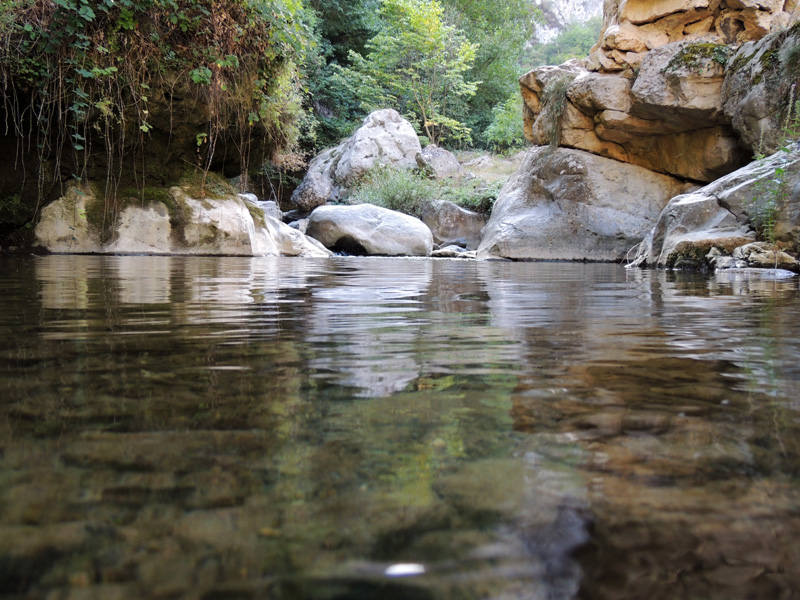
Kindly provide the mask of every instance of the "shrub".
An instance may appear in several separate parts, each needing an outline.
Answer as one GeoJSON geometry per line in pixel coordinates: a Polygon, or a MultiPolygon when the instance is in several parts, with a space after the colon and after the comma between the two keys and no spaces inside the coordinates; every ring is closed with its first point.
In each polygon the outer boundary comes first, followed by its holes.
{"type": "MultiPolygon", "coordinates": [[[[297,124],[301,114],[301,93],[298,74],[308,42],[301,4],[295,0],[61,0],[50,2],[8,0],[1,3],[0,34],[0,99],[13,130],[28,146],[39,149],[39,163],[67,160],[75,178],[82,179],[98,154],[108,166],[107,180],[117,179],[124,170],[121,164],[133,154],[145,155],[158,110],[153,106],[165,98],[170,103],[174,93],[201,98],[209,109],[210,120],[189,135],[196,136],[196,163],[207,172],[220,142],[225,138],[241,157],[244,173],[257,141],[264,140],[267,153],[292,145],[299,134],[297,124]]],[[[142,165],[141,158],[125,166],[142,165]]]]}
{"type": "Polygon", "coordinates": [[[385,167],[373,170],[362,180],[351,194],[350,199],[351,203],[368,203],[415,216],[419,216],[426,203],[435,198],[435,189],[434,183],[414,171],[405,169],[394,169],[385,167]]]}
{"type": "Polygon", "coordinates": [[[416,170],[410,170],[386,168],[380,168],[373,171],[358,184],[351,194],[349,201],[353,203],[369,203],[419,217],[427,204],[435,200],[447,200],[467,209],[488,214],[491,210],[501,187],[501,182],[488,183],[480,179],[465,180],[461,179],[433,180],[427,178],[416,170]]]}
{"type": "Polygon", "coordinates": [[[523,129],[522,104],[519,93],[515,93],[504,102],[497,105],[492,109],[493,120],[484,133],[484,139],[495,151],[524,146],[525,141],[523,129]]]}

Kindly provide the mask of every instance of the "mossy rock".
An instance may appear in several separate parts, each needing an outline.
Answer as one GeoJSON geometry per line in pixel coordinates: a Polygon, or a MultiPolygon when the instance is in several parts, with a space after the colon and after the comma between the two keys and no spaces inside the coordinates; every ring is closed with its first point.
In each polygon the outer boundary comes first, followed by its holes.
{"type": "Polygon", "coordinates": [[[726,45],[707,42],[698,42],[686,46],[679,51],[669,62],[664,70],[673,72],[681,69],[698,70],[705,67],[709,61],[725,66],[733,52],[733,47],[726,45]]]}

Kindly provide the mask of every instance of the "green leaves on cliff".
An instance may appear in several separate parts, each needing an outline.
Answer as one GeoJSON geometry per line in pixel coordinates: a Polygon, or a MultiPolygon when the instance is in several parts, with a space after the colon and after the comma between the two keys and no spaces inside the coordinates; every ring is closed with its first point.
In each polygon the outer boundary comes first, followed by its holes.
{"type": "Polygon", "coordinates": [[[293,145],[298,135],[297,125],[301,110],[300,69],[312,40],[301,0],[56,0],[42,3],[30,0],[0,2],[0,77],[4,83],[0,93],[5,110],[20,131],[26,118],[36,114],[36,126],[27,125],[27,131],[36,131],[43,161],[48,153],[56,158],[67,143],[86,160],[93,138],[106,153],[130,145],[132,130],[146,134],[152,130],[151,110],[154,99],[170,99],[177,89],[197,96],[208,109],[208,123],[202,126],[209,140],[203,166],[209,167],[217,139],[235,132],[243,156],[252,140],[251,130],[257,125],[271,150],[293,145]]]}

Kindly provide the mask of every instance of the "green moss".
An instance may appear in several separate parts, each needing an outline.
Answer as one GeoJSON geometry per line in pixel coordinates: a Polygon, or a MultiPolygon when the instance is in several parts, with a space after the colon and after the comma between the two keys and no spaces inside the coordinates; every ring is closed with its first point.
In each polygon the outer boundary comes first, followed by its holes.
{"type": "Polygon", "coordinates": [[[778,54],[774,48],[771,48],[763,53],[759,59],[760,62],[764,70],[774,70],[780,63],[778,54]]]}
{"type": "Polygon", "coordinates": [[[199,199],[211,198],[212,199],[222,199],[226,197],[235,196],[237,192],[225,178],[215,173],[211,172],[205,173],[200,170],[193,170],[185,173],[180,179],[179,184],[187,194],[194,198],[199,199]]]}
{"type": "Polygon", "coordinates": [[[741,53],[734,59],[728,70],[734,71],[738,71],[740,70],[752,61],[756,54],[756,53],[751,54],[741,53]]]}
{"type": "Polygon", "coordinates": [[[249,202],[245,202],[245,204],[248,209],[253,220],[257,227],[266,227],[265,212],[260,208],[254,205],[249,202]]]}
{"type": "Polygon", "coordinates": [[[665,68],[666,71],[675,71],[681,68],[694,69],[700,68],[709,60],[725,66],[733,51],[730,46],[705,42],[702,42],[688,45],[683,48],[673,57],[665,68]]]}
{"type": "Polygon", "coordinates": [[[118,188],[116,195],[118,199],[137,199],[144,205],[155,203],[160,203],[166,206],[173,201],[167,189],[162,187],[146,186],[139,189],[132,187],[118,188]]]}

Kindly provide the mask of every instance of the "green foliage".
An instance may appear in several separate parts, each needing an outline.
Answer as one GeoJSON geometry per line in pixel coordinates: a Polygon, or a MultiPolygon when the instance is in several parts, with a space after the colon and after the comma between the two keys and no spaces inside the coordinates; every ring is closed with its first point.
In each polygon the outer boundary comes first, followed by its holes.
{"type": "Polygon", "coordinates": [[[560,134],[564,111],[568,103],[567,96],[567,91],[570,85],[575,80],[576,74],[565,74],[565,75],[555,78],[546,85],[541,95],[543,116],[546,116],[546,134],[551,147],[557,147],[560,142],[560,134]]]}
{"type": "Polygon", "coordinates": [[[784,181],[785,172],[783,168],[777,167],[767,179],[759,181],[755,187],[755,194],[747,206],[750,222],[755,230],[759,240],[775,244],[775,227],[780,213],[787,197],[784,181]]]}
{"type": "Polygon", "coordinates": [[[526,49],[523,59],[526,70],[545,65],[559,65],[573,58],[583,58],[587,56],[593,46],[597,43],[602,27],[602,19],[598,17],[589,20],[584,23],[573,23],[548,44],[535,44],[526,49]]]}
{"type": "Polygon", "coordinates": [[[381,0],[381,16],[385,26],[365,45],[368,52],[366,58],[351,52],[352,67],[346,69],[346,73],[359,82],[358,92],[363,108],[368,111],[392,105],[413,118],[423,134],[433,143],[439,143],[443,140],[454,142],[470,142],[470,131],[459,119],[466,111],[465,99],[475,94],[476,84],[465,77],[475,58],[476,46],[468,41],[461,31],[445,22],[443,7],[435,0],[381,0]]]}
{"type": "Polygon", "coordinates": [[[349,201],[356,204],[367,203],[412,215],[419,216],[424,206],[433,199],[434,188],[430,180],[411,170],[401,169],[382,168],[374,170],[365,177],[351,194],[349,201]]]}
{"type": "MultiPolygon", "coordinates": [[[[533,31],[533,25],[540,17],[540,12],[534,8],[534,3],[529,0],[441,0],[447,20],[463,31],[469,40],[477,46],[476,57],[468,76],[470,80],[477,82],[476,93],[466,100],[467,110],[463,122],[475,132],[485,132],[495,118],[494,108],[503,103],[512,95],[519,95],[518,79],[523,72],[521,62],[523,50],[533,31]]],[[[478,136],[475,142],[481,145],[486,143],[485,136],[478,136]]]]}
{"type": "MultiPolygon", "coordinates": [[[[463,145],[470,141],[485,145],[483,133],[495,117],[492,109],[518,91],[517,80],[520,74],[519,58],[525,42],[530,36],[537,12],[529,0],[418,0],[414,2],[383,2],[379,0],[311,0],[318,17],[317,30],[320,50],[309,76],[309,88],[314,115],[319,123],[317,143],[321,146],[333,145],[351,134],[370,110],[392,106],[414,122],[421,136],[433,142],[463,145]],[[409,20],[425,12],[439,11],[432,21],[439,24],[432,28],[453,32],[465,43],[467,39],[476,53],[469,68],[461,73],[453,72],[453,76],[474,85],[474,90],[459,96],[446,89],[441,89],[440,100],[446,98],[445,111],[439,110],[436,119],[424,119],[413,96],[413,89],[402,81],[406,73],[389,72],[397,66],[374,49],[387,38],[409,42],[412,63],[416,49],[420,57],[431,49],[423,47],[427,32],[409,20]],[[424,129],[425,121],[436,121],[432,138],[424,129]],[[401,85],[390,85],[382,75],[388,74],[401,85]],[[411,40],[412,33],[422,31],[421,39],[411,40]],[[398,5],[404,5],[400,12],[406,15],[398,19],[398,5]],[[472,138],[472,132],[481,134],[472,138]]],[[[425,80],[429,73],[419,66],[420,80],[425,80]]],[[[459,39],[453,38],[448,44],[453,49],[459,39]]]]}
{"type": "Polygon", "coordinates": [[[0,92],[8,118],[18,132],[29,131],[33,147],[39,147],[42,166],[50,159],[62,160],[64,149],[71,153],[76,179],[84,179],[93,144],[103,148],[111,180],[132,145],[146,146],[147,136],[154,128],[151,112],[153,98],[170,98],[175,89],[190,88],[210,106],[210,122],[202,133],[207,137],[198,156],[206,170],[210,167],[218,141],[227,135],[241,151],[243,163],[255,136],[263,136],[273,151],[293,144],[297,138],[301,106],[299,69],[309,50],[310,37],[301,0],[61,0],[42,3],[20,0],[3,2],[0,23],[0,76],[6,84],[0,92]],[[37,115],[35,128],[24,120],[31,114],[37,115]]]}
{"type": "Polygon", "coordinates": [[[419,217],[427,205],[436,200],[447,200],[467,209],[489,214],[500,190],[501,182],[489,183],[476,179],[466,181],[449,179],[444,181],[432,180],[417,171],[387,168],[372,170],[358,185],[353,191],[349,199],[350,203],[369,203],[419,217]]]}
{"type": "Polygon", "coordinates": [[[506,150],[511,148],[522,147],[525,143],[522,114],[522,102],[518,92],[508,98],[505,102],[498,104],[492,109],[493,119],[491,123],[484,133],[484,140],[495,150],[506,150]]]}

